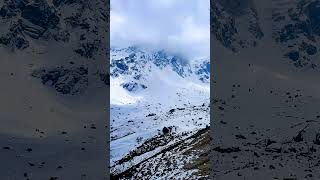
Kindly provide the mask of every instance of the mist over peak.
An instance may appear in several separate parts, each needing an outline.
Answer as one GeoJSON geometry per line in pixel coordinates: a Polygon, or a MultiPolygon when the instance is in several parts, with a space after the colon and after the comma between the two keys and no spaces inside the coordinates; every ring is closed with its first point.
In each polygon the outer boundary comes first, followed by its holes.
{"type": "Polygon", "coordinates": [[[156,50],[161,49],[191,58],[209,56],[210,37],[209,16],[209,1],[196,1],[188,3],[178,0],[174,0],[169,3],[161,3],[154,1],[143,1],[140,3],[126,3],[122,0],[112,1],[111,14],[111,35],[111,45],[119,47],[137,46],[156,50]]]}

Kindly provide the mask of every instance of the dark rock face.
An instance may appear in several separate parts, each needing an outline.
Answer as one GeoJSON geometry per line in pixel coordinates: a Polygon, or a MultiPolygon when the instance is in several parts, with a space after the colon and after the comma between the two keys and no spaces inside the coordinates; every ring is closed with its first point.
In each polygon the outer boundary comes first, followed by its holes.
{"type": "Polygon", "coordinates": [[[27,0],[11,0],[9,1],[5,1],[4,5],[2,6],[0,11],[0,15],[5,18],[9,18],[17,15],[18,14],[17,10],[19,10],[25,7],[28,2],[29,4],[29,1],[27,0]]]}
{"type": "MultiPolygon", "coordinates": [[[[274,32],[274,36],[276,41],[279,42],[288,42],[288,41],[296,39],[302,36],[303,36],[310,40],[314,40],[315,36],[315,35],[319,35],[317,17],[318,19],[318,6],[319,2],[313,1],[315,2],[311,2],[299,1],[294,8],[288,9],[288,17],[290,21],[290,22],[281,27],[279,31],[274,32]]],[[[278,14],[273,14],[274,19],[275,18],[279,16],[278,14]]]]}
{"type": "Polygon", "coordinates": [[[312,1],[314,2],[299,0],[295,5],[295,6],[289,9],[283,9],[287,11],[287,16],[281,15],[278,13],[273,13],[273,19],[280,23],[275,24],[276,29],[273,33],[273,37],[278,44],[289,48],[288,52],[286,52],[287,58],[293,61],[293,65],[298,68],[309,67],[315,68],[318,65],[312,60],[312,56],[316,55],[317,51],[317,40],[320,35],[320,25],[319,21],[320,17],[320,1],[312,1]]]}
{"type": "Polygon", "coordinates": [[[17,36],[15,33],[15,31],[11,32],[13,33],[9,33],[1,37],[0,38],[0,46],[2,43],[2,45],[11,47],[13,49],[17,49],[22,50],[28,47],[29,47],[29,42],[22,37],[22,36],[18,34],[17,36]]]}
{"type": "Polygon", "coordinates": [[[90,24],[83,19],[82,19],[78,16],[70,16],[72,17],[68,17],[63,20],[65,20],[67,24],[69,24],[74,28],[81,27],[79,28],[84,29],[88,30],[90,28],[90,24]]]}
{"type": "MultiPolygon", "coordinates": [[[[309,3],[304,11],[308,18],[310,23],[311,28],[313,33],[319,36],[320,34],[320,2],[318,1],[314,1],[309,3]]],[[[303,2],[302,0],[301,2],[303,2]]]]}
{"type": "Polygon", "coordinates": [[[218,41],[224,46],[234,52],[238,51],[242,48],[252,47],[256,46],[258,42],[264,35],[261,29],[259,20],[257,12],[252,4],[247,1],[236,1],[236,4],[234,1],[220,0],[211,2],[211,32],[218,41]],[[239,20],[241,18],[245,18],[249,23],[245,29],[240,29],[239,20]],[[241,36],[244,32],[249,33],[251,38],[242,38],[241,36]]]}
{"type": "Polygon", "coordinates": [[[286,56],[293,61],[295,61],[299,60],[299,52],[297,51],[292,51],[288,53],[287,52],[286,56]]]}
{"type": "Polygon", "coordinates": [[[223,11],[221,7],[220,8],[218,3],[211,3],[211,28],[217,40],[221,42],[222,45],[228,48],[233,51],[237,51],[233,44],[235,40],[235,35],[237,34],[237,30],[235,24],[235,20],[234,18],[225,16],[223,11]]]}
{"type": "MultiPolygon", "coordinates": [[[[10,48],[13,50],[16,49],[22,50],[28,47],[30,43],[28,42],[30,41],[26,36],[26,35],[34,39],[38,39],[43,36],[46,31],[50,29],[55,29],[59,26],[60,21],[59,17],[54,9],[48,5],[47,1],[38,1],[35,3],[31,3],[26,0],[22,0],[16,1],[12,0],[10,1],[5,1],[0,11],[0,15],[2,18],[1,23],[3,23],[3,27],[8,27],[7,31],[3,30],[0,34],[1,40],[0,44],[1,44],[10,48]]],[[[52,34],[55,36],[59,36],[60,31],[59,30],[52,34]]]]}
{"type": "Polygon", "coordinates": [[[203,62],[201,65],[196,68],[196,72],[195,73],[199,76],[199,80],[201,80],[203,82],[209,82],[210,76],[210,63],[208,62],[203,62]]]}
{"type": "Polygon", "coordinates": [[[317,49],[315,45],[314,47],[314,45],[303,42],[301,45],[300,50],[305,52],[309,55],[315,55],[317,53],[317,49]]]}
{"type": "MultiPolygon", "coordinates": [[[[315,69],[318,65],[318,61],[314,58],[317,53],[318,42],[317,42],[320,37],[320,1],[311,1],[299,0],[294,2],[290,2],[274,1],[273,7],[277,7],[272,10],[272,20],[271,24],[272,28],[272,38],[280,47],[284,49],[282,55],[289,60],[288,62],[297,68],[310,68],[315,69]]],[[[211,2],[211,33],[218,42],[226,48],[234,52],[238,52],[243,48],[248,48],[257,46],[259,44],[263,43],[264,34],[259,17],[259,15],[254,2],[250,0],[239,1],[219,0],[211,2]]]]}
{"type": "Polygon", "coordinates": [[[68,5],[80,2],[80,0],[53,0],[52,2],[54,6],[58,7],[59,6],[63,4],[67,4],[68,5]]]}
{"type": "Polygon", "coordinates": [[[50,8],[46,6],[41,6],[37,4],[32,4],[24,7],[21,11],[21,16],[25,19],[26,19],[32,23],[45,29],[51,28],[55,28],[58,24],[59,22],[59,18],[56,14],[52,12],[50,8]]]}
{"type": "Polygon", "coordinates": [[[88,85],[88,71],[86,68],[82,67],[73,68],[67,69],[63,67],[58,67],[50,70],[43,69],[39,70],[33,72],[32,76],[41,79],[42,84],[47,85],[53,87],[58,92],[62,94],[68,94],[73,95],[78,94],[84,92],[86,89],[88,85]]]}
{"type": "Polygon", "coordinates": [[[185,77],[188,71],[190,73],[191,71],[189,66],[188,65],[187,60],[179,56],[173,56],[170,60],[170,64],[172,65],[172,69],[178,74],[182,77],[185,77]]]}
{"type": "Polygon", "coordinates": [[[159,67],[162,68],[168,65],[169,65],[170,61],[169,63],[169,57],[168,57],[166,52],[163,50],[161,50],[155,53],[153,58],[154,60],[154,64],[159,67]]]}
{"type": "Polygon", "coordinates": [[[129,82],[131,83],[126,83],[122,84],[122,87],[127,90],[131,92],[133,92],[139,90],[140,88],[145,89],[148,87],[142,84],[138,84],[137,82],[129,82]]]}
{"type": "Polygon", "coordinates": [[[123,71],[127,71],[129,68],[125,63],[123,59],[119,59],[121,60],[115,61],[115,63],[116,67],[121,70],[123,71]]]}
{"type": "Polygon", "coordinates": [[[110,74],[108,73],[100,73],[99,76],[100,76],[100,80],[104,82],[104,84],[109,85],[110,85],[110,74]]]}
{"type": "Polygon", "coordinates": [[[99,42],[97,41],[96,41],[92,43],[85,43],[81,44],[80,48],[79,48],[75,50],[74,51],[80,55],[86,58],[92,58],[95,52],[96,53],[98,50],[98,46],[99,42]]]}
{"type": "MultiPolygon", "coordinates": [[[[97,54],[98,50],[106,47],[101,40],[101,36],[98,35],[102,29],[96,26],[103,23],[107,24],[108,14],[101,9],[94,12],[91,11],[103,1],[98,1],[95,3],[85,2],[81,0],[53,0],[51,5],[48,0],[39,0],[35,1],[25,0],[9,0],[4,2],[0,8],[0,23],[3,25],[0,33],[0,45],[12,50],[22,50],[39,43],[30,43],[34,41],[46,41],[53,40],[63,45],[72,41],[74,53],[86,58],[91,58],[97,54]],[[73,13],[69,13],[64,10],[70,7],[75,11],[73,13]]],[[[104,34],[107,29],[103,29],[104,34]]]]}

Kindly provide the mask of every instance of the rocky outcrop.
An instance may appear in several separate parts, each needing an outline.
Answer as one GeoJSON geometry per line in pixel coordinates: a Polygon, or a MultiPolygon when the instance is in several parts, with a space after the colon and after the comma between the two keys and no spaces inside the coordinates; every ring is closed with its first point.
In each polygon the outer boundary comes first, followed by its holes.
{"type": "Polygon", "coordinates": [[[88,85],[88,69],[81,66],[79,67],[73,68],[69,68],[59,67],[47,70],[48,69],[43,69],[37,70],[32,73],[32,76],[41,79],[42,84],[53,87],[56,91],[62,94],[68,94],[73,95],[84,92],[86,89],[88,85]]]}
{"type": "Polygon", "coordinates": [[[256,10],[252,1],[247,0],[245,1],[239,1],[233,2],[225,0],[220,0],[218,1],[212,1],[211,4],[211,35],[225,47],[229,49],[234,52],[240,51],[243,48],[251,47],[255,47],[264,36],[264,34],[260,26],[260,21],[256,10]]]}

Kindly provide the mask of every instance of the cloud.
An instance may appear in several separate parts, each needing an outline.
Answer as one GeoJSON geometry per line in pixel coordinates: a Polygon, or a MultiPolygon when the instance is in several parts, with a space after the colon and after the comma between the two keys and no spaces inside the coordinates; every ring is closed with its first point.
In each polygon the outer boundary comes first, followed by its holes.
{"type": "Polygon", "coordinates": [[[182,0],[111,0],[111,20],[110,24],[111,28],[111,46],[122,47],[133,45],[138,45],[155,49],[165,49],[173,52],[180,53],[190,58],[201,57],[209,57],[210,46],[209,11],[209,0],[188,1],[182,0]]]}

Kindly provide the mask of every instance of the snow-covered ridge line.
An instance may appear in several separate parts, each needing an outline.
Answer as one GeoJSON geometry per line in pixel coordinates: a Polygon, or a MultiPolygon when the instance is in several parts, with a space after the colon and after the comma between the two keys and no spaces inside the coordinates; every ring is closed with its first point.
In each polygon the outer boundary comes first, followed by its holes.
{"type": "Polygon", "coordinates": [[[196,75],[201,82],[207,83],[209,82],[210,66],[210,62],[208,57],[204,58],[194,59],[189,59],[180,55],[170,53],[163,50],[154,50],[150,51],[140,48],[133,46],[134,47],[120,48],[111,48],[110,55],[111,76],[116,77],[120,75],[129,75],[134,74],[138,76],[133,77],[138,80],[140,75],[139,72],[144,71],[147,73],[151,71],[152,65],[162,70],[168,67],[180,76],[184,78],[196,75]],[[147,68],[148,72],[142,68],[147,68]]]}
{"type": "Polygon", "coordinates": [[[134,47],[128,47],[126,48],[111,48],[110,55],[111,96],[111,104],[116,104],[116,105],[137,103],[139,101],[163,101],[163,93],[165,92],[167,96],[176,99],[177,92],[183,89],[193,89],[197,91],[205,92],[209,91],[210,73],[210,65],[209,58],[204,58],[193,60],[188,60],[184,57],[168,53],[162,50],[156,51],[148,51],[142,48],[134,47]]]}

